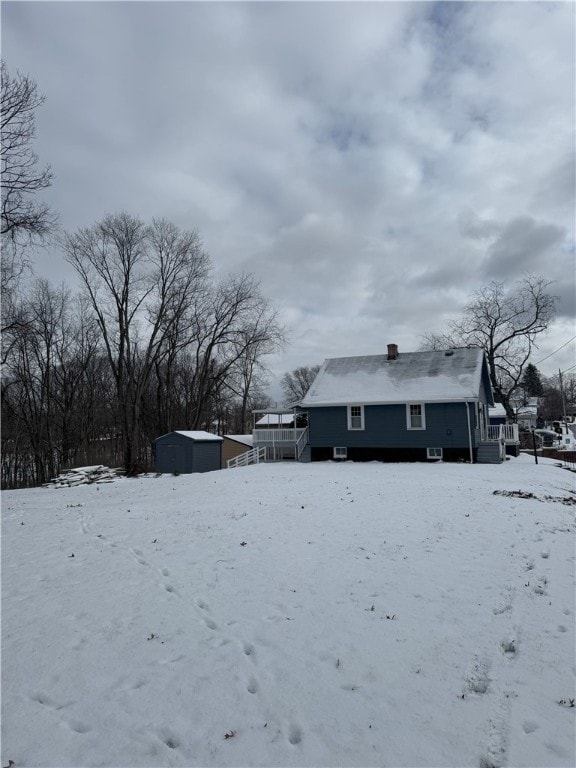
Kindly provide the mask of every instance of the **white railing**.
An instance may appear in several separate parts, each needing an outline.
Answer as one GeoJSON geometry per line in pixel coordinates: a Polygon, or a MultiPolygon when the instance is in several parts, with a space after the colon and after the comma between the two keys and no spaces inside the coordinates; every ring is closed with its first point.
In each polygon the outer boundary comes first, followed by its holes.
{"type": "Polygon", "coordinates": [[[502,440],[507,443],[514,443],[519,442],[518,424],[501,424],[499,425],[488,425],[486,439],[489,441],[494,442],[502,440]]]}
{"type": "Polygon", "coordinates": [[[262,443],[271,444],[273,445],[279,443],[297,443],[302,434],[306,432],[306,428],[286,429],[278,428],[280,429],[254,429],[252,433],[254,444],[262,443]]]}
{"type": "Polygon", "coordinates": [[[261,461],[265,461],[266,455],[266,449],[263,445],[262,447],[256,448],[241,454],[227,461],[227,467],[232,468],[260,463],[261,461]]]}

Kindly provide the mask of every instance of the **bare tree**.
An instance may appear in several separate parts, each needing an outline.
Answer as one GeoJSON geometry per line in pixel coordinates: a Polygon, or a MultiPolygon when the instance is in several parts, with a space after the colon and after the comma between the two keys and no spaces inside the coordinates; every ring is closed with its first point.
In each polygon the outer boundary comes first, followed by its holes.
{"type": "Polygon", "coordinates": [[[261,293],[259,285],[251,274],[229,276],[215,287],[205,300],[196,307],[195,330],[190,346],[195,349],[194,379],[191,383],[194,396],[194,404],[188,420],[193,429],[208,424],[210,419],[210,411],[222,395],[222,388],[229,388],[242,398],[245,414],[251,380],[262,357],[274,351],[284,343],[284,330],[280,325],[276,316],[261,293]]]}
{"type": "Polygon", "coordinates": [[[51,185],[52,173],[49,167],[38,168],[38,158],[32,147],[32,141],[35,135],[35,111],[44,101],[44,97],[38,93],[36,82],[28,76],[18,73],[14,76],[10,75],[3,60],[1,66],[1,112],[0,122],[2,173],[1,182],[1,222],[2,246],[6,249],[9,239],[14,245],[43,239],[53,228],[55,219],[48,206],[38,201],[34,196],[51,185]]]}
{"type": "Polygon", "coordinates": [[[150,438],[179,427],[214,430],[216,420],[220,430],[244,430],[248,421],[247,415],[263,385],[266,369],[263,360],[283,343],[283,331],[274,312],[260,292],[259,287],[251,275],[231,275],[218,284],[210,286],[200,292],[190,309],[167,340],[165,353],[158,361],[148,384],[144,408],[145,429],[150,438]]]}
{"type": "Polygon", "coordinates": [[[236,398],[235,420],[237,429],[242,433],[249,429],[250,421],[249,412],[267,398],[263,392],[268,382],[268,370],[265,365],[263,358],[274,353],[285,344],[285,330],[279,323],[277,313],[271,309],[267,300],[261,296],[256,286],[256,301],[251,311],[241,324],[234,346],[240,353],[226,380],[226,387],[236,398]]]}
{"type": "Polygon", "coordinates": [[[175,336],[182,344],[191,331],[192,322],[188,319],[193,303],[202,292],[209,267],[209,260],[195,231],[183,232],[165,220],[154,220],[150,227],[140,219],[125,213],[108,216],[92,227],[64,237],[65,256],[78,273],[99,327],[116,390],[117,419],[123,445],[124,467],[129,472],[136,471],[148,446],[142,446],[142,403],[149,379],[156,366],[169,354],[171,338],[175,336]],[[189,328],[181,328],[186,321],[189,328]]]}
{"type": "Polygon", "coordinates": [[[464,310],[462,318],[449,322],[448,333],[426,335],[421,349],[441,349],[470,345],[482,347],[486,353],[491,382],[497,401],[502,403],[510,420],[515,421],[515,412],[509,399],[520,386],[526,366],[535,347],[539,335],[546,331],[555,314],[555,297],[549,293],[550,282],[539,276],[529,275],[507,290],[503,283],[493,282],[474,293],[464,310]]]}
{"type": "Polygon", "coordinates": [[[3,452],[3,483],[16,484],[23,468],[26,484],[43,482],[56,474],[64,461],[71,459],[83,436],[83,427],[90,412],[82,393],[95,393],[95,379],[88,377],[88,370],[97,350],[98,337],[90,320],[64,286],[53,288],[44,280],[37,280],[21,299],[21,313],[27,321],[12,332],[13,341],[6,357],[2,382],[3,452]]]}
{"type": "Polygon", "coordinates": [[[35,135],[35,111],[44,101],[44,97],[38,94],[36,82],[29,77],[18,73],[11,77],[3,60],[0,64],[0,86],[1,96],[0,113],[1,195],[0,228],[2,251],[0,267],[2,304],[1,323],[3,337],[2,348],[2,360],[6,359],[16,334],[22,332],[24,319],[17,308],[19,304],[18,289],[24,271],[29,265],[27,247],[43,242],[56,225],[57,219],[48,206],[37,199],[36,194],[51,185],[52,175],[49,167],[38,169],[38,158],[32,148],[32,142],[35,135]]]}
{"type": "Polygon", "coordinates": [[[281,379],[280,383],[286,404],[290,404],[298,401],[304,398],[320,369],[320,365],[302,366],[295,369],[291,372],[286,372],[281,379]]]}

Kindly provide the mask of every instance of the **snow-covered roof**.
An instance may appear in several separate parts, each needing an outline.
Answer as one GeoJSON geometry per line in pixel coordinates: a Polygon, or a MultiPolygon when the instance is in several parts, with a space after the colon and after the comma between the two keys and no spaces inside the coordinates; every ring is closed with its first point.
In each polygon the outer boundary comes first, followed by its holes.
{"type": "Polygon", "coordinates": [[[197,441],[221,441],[224,439],[222,437],[203,431],[190,431],[176,430],[176,433],[197,441]]]}
{"type": "Polygon", "coordinates": [[[253,446],[253,437],[250,433],[250,435],[224,435],[225,438],[241,443],[248,446],[253,446]]]}
{"type": "Polygon", "coordinates": [[[478,398],[481,384],[484,353],[481,348],[472,347],[449,350],[401,353],[394,359],[388,359],[386,354],[378,355],[326,359],[301,404],[304,407],[352,404],[350,403],[369,404],[418,402],[440,402],[473,400],[478,398]]]}
{"type": "Polygon", "coordinates": [[[489,417],[506,417],[507,415],[506,411],[502,403],[495,403],[494,406],[489,407],[489,417]]]}
{"type": "Polygon", "coordinates": [[[287,413],[273,414],[268,413],[262,417],[256,422],[256,426],[265,426],[285,424],[291,424],[294,420],[294,414],[287,413]]]}
{"type": "Polygon", "coordinates": [[[537,406],[522,406],[517,409],[516,413],[517,417],[526,417],[537,416],[538,410],[537,406]]]}

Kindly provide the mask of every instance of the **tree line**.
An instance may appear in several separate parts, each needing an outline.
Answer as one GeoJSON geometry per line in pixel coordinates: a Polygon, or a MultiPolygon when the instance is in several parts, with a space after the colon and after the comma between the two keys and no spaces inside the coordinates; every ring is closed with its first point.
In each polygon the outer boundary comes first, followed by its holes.
{"type": "Polygon", "coordinates": [[[92,226],[69,233],[56,232],[56,216],[34,196],[52,183],[51,169],[40,170],[32,145],[35,109],[43,102],[32,79],[18,74],[12,78],[2,62],[2,403],[2,486],[38,485],[55,476],[61,469],[81,463],[107,463],[133,473],[151,468],[151,440],[175,429],[247,432],[252,408],[267,405],[265,357],[284,344],[284,328],[251,274],[233,274],[216,281],[210,258],[196,230],[184,230],[161,218],[149,222],[125,212],[108,215],[92,226]],[[51,236],[75,272],[81,290],[75,295],[67,285],[54,286],[42,278],[31,283],[23,278],[32,249],[51,236]]]}
{"type": "Polygon", "coordinates": [[[165,220],[154,220],[150,225],[127,213],[107,216],[93,227],[63,236],[64,256],[76,270],[82,289],[75,297],[66,285],[54,287],[46,280],[36,280],[30,290],[14,290],[3,337],[2,416],[2,479],[5,486],[43,483],[64,468],[88,461],[123,466],[129,474],[151,468],[150,446],[155,437],[175,429],[246,432],[252,408],[266,403],[264,358],[283,343],[283,329],[252,275],[231,275],[218,282],[212,279],[210,260],[196,231],[183,231],[165,220]]]}

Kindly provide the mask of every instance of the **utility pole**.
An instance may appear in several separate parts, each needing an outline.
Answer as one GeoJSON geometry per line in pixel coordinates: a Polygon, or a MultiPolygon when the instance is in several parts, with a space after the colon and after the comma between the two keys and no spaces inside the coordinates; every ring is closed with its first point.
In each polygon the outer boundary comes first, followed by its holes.
{"type": "Polygon", "coordinates": [[[565,400],[563,384],[562,376],[562,372],[559,368],[559,384],[562,403],[563,417],[565,426],[567,423],[566,404],[565,400]]]}

